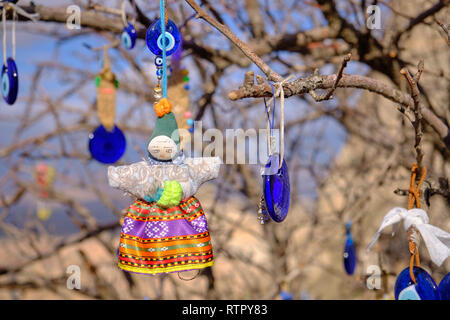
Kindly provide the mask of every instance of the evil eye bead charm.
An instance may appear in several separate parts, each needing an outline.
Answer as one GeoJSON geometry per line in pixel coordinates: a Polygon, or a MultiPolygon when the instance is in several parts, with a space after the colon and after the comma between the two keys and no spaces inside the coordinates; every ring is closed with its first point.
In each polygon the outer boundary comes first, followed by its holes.
{"type": "Polygon", "coordinates": [[[354,272],[356,265],[356,250],[354,242],[353,237],[350,230],[351,228],[351,222],[349,221],[346,225],[346,240],[343,257],[344,257],[344,267],[348,275],[352,275],[354,272]]]}
{"type": "Polygon", "coordinates": [[[282,222],[286,217],[289,211],[290,193],[290,189],[289,176],[287,166],[284,160],[280,169],[279,168],[279,154],[274,154],[269,159],[265,167],[263,178],[263,185],[265,202],[266,208],[271,218],[276,222],[282,222]]]}
{"type": "Polygon", "coordinates": [[[410,276],[409,267],[401,272],[397,278],[395,285],[395,300],[440,300],[440,296],[439,289],[432,277],[423,269],[419,267],[413,267],[413,271],[417,284],[414,283],[410,276]]]}
{"type": "Polygon", "coordinates": [[[163,58],[161,56],[157,56],[154,61],[156,67],[162,67],[163,65],[163,58]]]}
{"type": "Polygon", "coordinates": [[[447,273],[441,281],[439,285],[439,289],[441,300],[450,300],[450,273],[447,273]]]}
{"type": "Polygon", "coordinates": [[[7,103],[11,105],[15,103],[17,97],[19,84],[17,66],[12,58],[7,58],[7,64],[3,66],[2,71],[1,84],[2,94],[4,99],[7,103]]]}
{"type": "Polygon", "coordinates": [[[162,54],[164,43],[165,40],[166,52],[167,57],[172,54],[176,51],[179,46],[181,38],[178,29],[173,21],[168,20],[165,30],[165,36],[162,35],[161,24],[160,18],[151,25],[147,31],[146,36],[146,42],[149,49],[152,53],[158,56],[162,54]]]}
{"type": "Polygon", "coordinates": [[[131,23],[127,23],[129,24],[123,29],[121,37],[121,40],[123,47],[129,50],[133,49],[135,45],[137,37],[136,29],[134,27],[131,23]]]}
{"type": "Polygon", "coordinates": [[[89,149],[92,156],[94,158],[98,161],[103,163],[108,164],[114,163],[120,159],[125,151],[126,145],[126,140],[124,135],[120,129],[116,125],[112,131],[108,131],[101,125],[96,128],[94,132],[90,134],[89,139],[89,149]]]}

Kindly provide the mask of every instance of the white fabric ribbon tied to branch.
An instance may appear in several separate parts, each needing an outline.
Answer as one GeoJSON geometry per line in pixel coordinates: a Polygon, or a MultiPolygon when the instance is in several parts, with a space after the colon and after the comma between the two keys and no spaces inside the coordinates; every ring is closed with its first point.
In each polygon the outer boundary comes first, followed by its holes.
{"type": "Polygon", "coordinates": [[[417,209],[417,208],[409,210],[399,207],[397,207],[390,210],[385,216],[380,227],[366,250],[369,250],[377,240],[381,234],[382,230],[403,220],[406,232],[412,226],[416,228],[420,233],[424,241],[429,253],[431,259],[436,265],[441,266],[442,264],[450,254],[450,234],[439,228],[429,224],[429,218],[426,212],[422,209],[417,209]]]}
{"type": "Polygon", "coordinates": [[[38,13],[29,13],[27,12],[19,6],[13,3],[9,2],[7,3],[0,3],[0,8],[4,8],[5,6],[6,5],[12,7],[17,13],[18,14],[27,18],[33,21],[33,22],[37,22],[40,18],[40,14],[38,13]]]}

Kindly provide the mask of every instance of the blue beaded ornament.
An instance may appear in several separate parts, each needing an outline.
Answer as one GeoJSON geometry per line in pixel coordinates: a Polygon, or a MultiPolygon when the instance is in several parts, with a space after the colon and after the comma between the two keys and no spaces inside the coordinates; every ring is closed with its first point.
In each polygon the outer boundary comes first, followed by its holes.
{"type": "Polygon", "coordinates": [[[125,151],[126,145],[126,140],[124,135],[122,131],[115,125],[112,131],[108,131],[100,124],[95,130],[89,137],[89,149],[92,156],[94,158],[98,161],[107,164],[114,163],[119,160],[125,151]]]}
{"type": "Polygon", "coordinates": [[[441,299],[442,300],[450,300],[450,273],[447,273],[441,281],[439,285],[439,291],[441,299]]]}
{"type": "Polygon", "coordinates": [[[440,296],[438,287],[432,277],[423,269],[419,267],[413,266],[413,272],[414,276],[417,282],[415,285],[410,276],[409,267],[404,269],[397,278],[395,285],[395,300],[440,300],[440,296]]]}
{"type": "Polygon", "coordinates": [[[162,54],[163,46],[165,40],[166,48],[166,55],[168,56],[172,54],[176,51],[179,46],[181,38],[179,31],[174,22],[169,19],[167,22],[165,33],[165,37],[162,36],[161,25],[160,19],[157,19],[148,29],[146,35],[146,42],[149,49],[152,53],[158,56],[162,54]]]}
{"type": "Polygon", "coordinates": [[[279,168],[279,154],[275,154],[270,157],[265,167],[265,171],[263,175],[263,184],[265,204],[266,209],[272,219],[276,222],[282,222],[286,217],[289,211],[290,195],[290,189],[289,176],[287,166],[284,160],[280,169],[279,168]]]}
{"type": "Polygon", "coordinates": [[[7,58],[7,64],[3,66],[2,70],[1,85],[2,95],[5,101],[6,102],[11,105],[15,103],[18,93],[19,84],[17,67],[15,61],[11,58],[7,58]]]}
{"type": "Polygon", "coordinates": [[[121,37],[121,42],[124,48],[130,50],[134,48],[136,42],[137,36],[136,30],[134,26],[130,23],[128,23],[128,25],[124,27],[121,37]]]}
{"type": "Polygon", "coordinates": [[[346,240],[343,257],[344,259],[344,266],[347,273],[347,274],[352,275],[354,272],[356,265],[356,251],[353,238],[351,232],[351,221],[349,221],[346,225],[346,240]]]}

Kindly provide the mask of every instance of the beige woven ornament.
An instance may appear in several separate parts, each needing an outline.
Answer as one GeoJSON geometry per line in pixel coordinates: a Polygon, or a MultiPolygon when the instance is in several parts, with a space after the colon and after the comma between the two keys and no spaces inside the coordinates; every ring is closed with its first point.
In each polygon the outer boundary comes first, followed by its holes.
{"type": "Polygon", "coordinates": [[[118,83],[114,74],[111,69],[108,54],[107,47],[104,50],[104,64],[102,69],[100,73],[96,79],[97,93],[97,112],[101,123],[106,130],[112,131],[114,127],[116,108],[116,91],[118,83]]]}
{"type": "MultiPolygon", "coordinates": [[[[186,130],[190,127],[187,123],[186,113],[190,114],[189,107],[189,96],[187,91],[185,87],[187,83],[187,70],[181,69],[177,65],[173,65],[173,70],[170,77],[168,87],[168,95],[172,104],[172,111],[176,118],[179,129],[186,129],[186,130]]],[[[182,150],[184,146],[183,139],[183,132],[181,132],[181,140],[180,147],[182,150]]]]}

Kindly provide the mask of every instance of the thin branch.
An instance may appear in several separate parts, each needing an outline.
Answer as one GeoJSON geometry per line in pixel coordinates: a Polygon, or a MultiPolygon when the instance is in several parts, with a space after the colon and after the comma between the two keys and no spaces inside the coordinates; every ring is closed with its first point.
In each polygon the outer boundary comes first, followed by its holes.
{"type": "Polygon", "coordinates": [[[343,73],[344,70],[351,58],[351,53],[350,53],[345,56],[345,57],[336,76],[336,79],[332,87],[327,92],[327,93],[321,96],[317,96],[313,90],[309,92],[314,99],[318,102],[331,99],[333,94],[337,87],[342,77],[343,73]]]}

